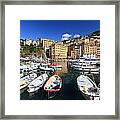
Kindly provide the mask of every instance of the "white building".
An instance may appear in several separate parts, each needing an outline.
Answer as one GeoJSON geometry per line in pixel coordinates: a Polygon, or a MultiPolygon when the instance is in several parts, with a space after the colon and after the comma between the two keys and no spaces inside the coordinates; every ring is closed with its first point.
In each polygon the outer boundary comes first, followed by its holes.
{"type": "Polygon", "coordinates": [[[26,45],[30,45],[32,42],[32,40],[31,39],[27,39],[26,41],[26,45]]]}
{"type": "Polygon", "coordinates": [[[37,45],[37,41],[33,41],[32,43],[33,45],[37,45]]]}

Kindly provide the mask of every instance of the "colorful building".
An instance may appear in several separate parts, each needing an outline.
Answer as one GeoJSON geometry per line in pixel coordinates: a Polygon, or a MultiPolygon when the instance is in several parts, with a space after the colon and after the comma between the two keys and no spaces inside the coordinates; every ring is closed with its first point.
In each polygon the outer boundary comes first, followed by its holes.
{"type": "Polygon", "coordinates": [[[50,55],[51,59],[55,60],[62,59],[66,59],[67,57],[67,53],[68,49],[67,51],[67,46],[63,45],[64,44],[60,44],[54,43],[56,44],[52,44],[52,46],[50,48],[50,55]]]}
{"type": "Polygon", "coordinates": [[[53,40],[47,39],[41,39],[41,41],[42,45],[46,52],[46,49],[50,49],[48,48],[55,42],[53,40]]]}
{"type": "Polygon", "coordinates": [[[83,54],[84,57],[93,58],[100,58],[100,40],[95,38],[89,38],[89,43],[87,39],[87,43],[85,40],[84,49],[84,56],[83,54]]]}
{"type": "Polygon", "coordinates": [[[68,46],[68,58],[75,59],[79,59],[82,55],[83,57],[84,47],[84,43],[82,42],[80,43],[70,44],[72,45],[68,46]]]}

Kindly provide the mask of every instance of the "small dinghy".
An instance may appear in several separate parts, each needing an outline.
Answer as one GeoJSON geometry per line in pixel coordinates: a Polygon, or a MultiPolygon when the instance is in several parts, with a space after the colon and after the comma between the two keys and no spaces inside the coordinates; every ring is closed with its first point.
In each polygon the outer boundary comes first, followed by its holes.
{"type": "Polygon", "coordinates": [[[96,86],[95,82],[92,81],[88,76],[84,75],[80,75],[77,79],[77,83],[78,87],[82,94],[86,99],[95,100],[99,100],[100,98],[100,91],[98,87],[96,86]]]}
{"type": "Polygon", "coordinates": [[[59,90],[60,92],[60,90],[62,86],[62,79],[57,75],[53,75],[53,76],[49,78],[44,87],[44,90],[48,92],[48,99],[53,98],[56,94],[59,90]]]}
{"type": "Polygon", "coordinates": [[[21,78],[20,79],[20,94],[22,94],[27,88],[27,87],[31,81],[33,81],[37,76],[37,74],[36,73],[32,73],[28,75],[21,78]]]}
{"type": "Polygon", "coordinates": [[[41,75],[32,81],[28,86],[27,92],[28,91],[30,93],[32,93],[38,91],[38,89],[42,87],[45,82],[48,78],[48,75],[45,73],[41,75]]]}

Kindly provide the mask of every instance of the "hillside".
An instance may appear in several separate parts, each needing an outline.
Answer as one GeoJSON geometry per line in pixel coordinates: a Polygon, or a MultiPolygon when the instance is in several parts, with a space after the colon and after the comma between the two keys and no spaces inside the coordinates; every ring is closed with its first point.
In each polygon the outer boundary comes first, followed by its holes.
{"type": "Polygon", "coordinates": [[[92,33],[89,34],[89,37],[93,37],[100,36],[100,30],[96,31],[92,33]]]}

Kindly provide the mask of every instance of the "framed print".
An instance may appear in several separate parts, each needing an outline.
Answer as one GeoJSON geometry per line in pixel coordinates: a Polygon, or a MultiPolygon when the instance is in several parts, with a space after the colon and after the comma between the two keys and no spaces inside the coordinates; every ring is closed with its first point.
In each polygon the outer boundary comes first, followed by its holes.
{"type": "Polygon", "coordinates": [[[119,67],[119,1],[74,1],[70,0],[68,1],[16,1],[2,2],[1,5],[2,10],[1,15],[1,81],[1,118],[6,119],[30,119],[28,118],[37,119],[80,119],[119,119],[119,67]]]}

